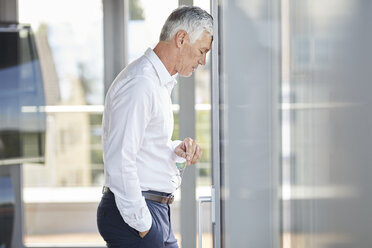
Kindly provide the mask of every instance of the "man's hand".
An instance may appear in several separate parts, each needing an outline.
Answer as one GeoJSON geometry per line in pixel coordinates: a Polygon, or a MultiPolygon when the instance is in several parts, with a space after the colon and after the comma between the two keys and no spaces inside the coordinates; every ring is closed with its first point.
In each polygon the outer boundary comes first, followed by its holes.
{"type": "Polygon", "coordinates": [[[175,149],[175,153],[179,156],[185,158],[187,162],[187,165],[195,164],[196,163],[200,160],[202,153],[202,151],[198,143],[194,140],[190,138],[187,138],[179,144],[175,149]]]}
{"type": "Polygon", "coordinates": [[[147,231],[141,232],[139,232],[140,237],[143,238],[146,236],[149,231],[148,229],[147,231]]]}

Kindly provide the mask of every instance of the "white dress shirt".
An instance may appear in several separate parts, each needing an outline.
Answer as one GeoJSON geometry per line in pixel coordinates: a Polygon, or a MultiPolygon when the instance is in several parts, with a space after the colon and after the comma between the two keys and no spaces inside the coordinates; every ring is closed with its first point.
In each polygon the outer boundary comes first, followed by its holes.
{"type": "Polygon", "coordinates": [[[169,193],[173,192],[181,185],[181,177],[175,163],[182,163],[186,161],[175,154],[174,149],[182,141],[170,141],[174,128],[172,106],[170,95],[176,81],[169,73],[157,55],[149,48],[144,55],[126,67],[115,79],[106,95],[102,126],[103,130],[102,140],[103,144],[103,154],[105,178],[105,185],[114,193],[116,204],[125,222],[133,228],[142,232],[150,229],[152,222],[152,218],[141,191],[152,190],[169,193]]]}

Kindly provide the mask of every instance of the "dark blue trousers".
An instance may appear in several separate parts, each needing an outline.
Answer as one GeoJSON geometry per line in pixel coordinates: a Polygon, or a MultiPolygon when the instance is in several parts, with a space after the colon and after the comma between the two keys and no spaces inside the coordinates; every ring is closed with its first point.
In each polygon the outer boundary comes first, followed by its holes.
{"type": "Polygon", "coordinates": [[[114,194],[110,192],[105,192],[102,198],[97,211],[97,223],[100,234],[106,242],[108,248],[178,248],[177,240],[174,236],[171,226],[170,219],[170,210],[169,205],[152,201],[146,200],[147,205],[152,216],[152,225],[147,235],[143,238],[140,237],[138,231],[129,226],[123,219],[116,205],[114,194]]]}

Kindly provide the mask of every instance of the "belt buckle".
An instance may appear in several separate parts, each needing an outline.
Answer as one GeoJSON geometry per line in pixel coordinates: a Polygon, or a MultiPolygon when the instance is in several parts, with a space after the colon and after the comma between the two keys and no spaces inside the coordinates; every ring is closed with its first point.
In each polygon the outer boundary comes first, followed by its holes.
{"type": "Polygon", "coordinates": [[[173,203],[174,199],[174,195],[171,195],[171,197],[170,195],[167,203],[168,205],[173,203]]]}

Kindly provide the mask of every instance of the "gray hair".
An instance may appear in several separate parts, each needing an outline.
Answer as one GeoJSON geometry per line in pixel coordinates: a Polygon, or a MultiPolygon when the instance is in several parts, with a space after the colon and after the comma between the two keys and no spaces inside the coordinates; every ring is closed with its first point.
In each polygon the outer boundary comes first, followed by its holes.
{"type": "Polygon", "coordinates": [[[187,32],[190,38],[190,42],[192,43],[196,41],[205,30],[213,37],[213,19],[211,15],[204,10],[198,7],[192,6],[181,6],[172,12],[166,21],[162,29],[160,36],[160,41],[167,41],[171,39],[179,30],[183,30],[187,32]]]}

